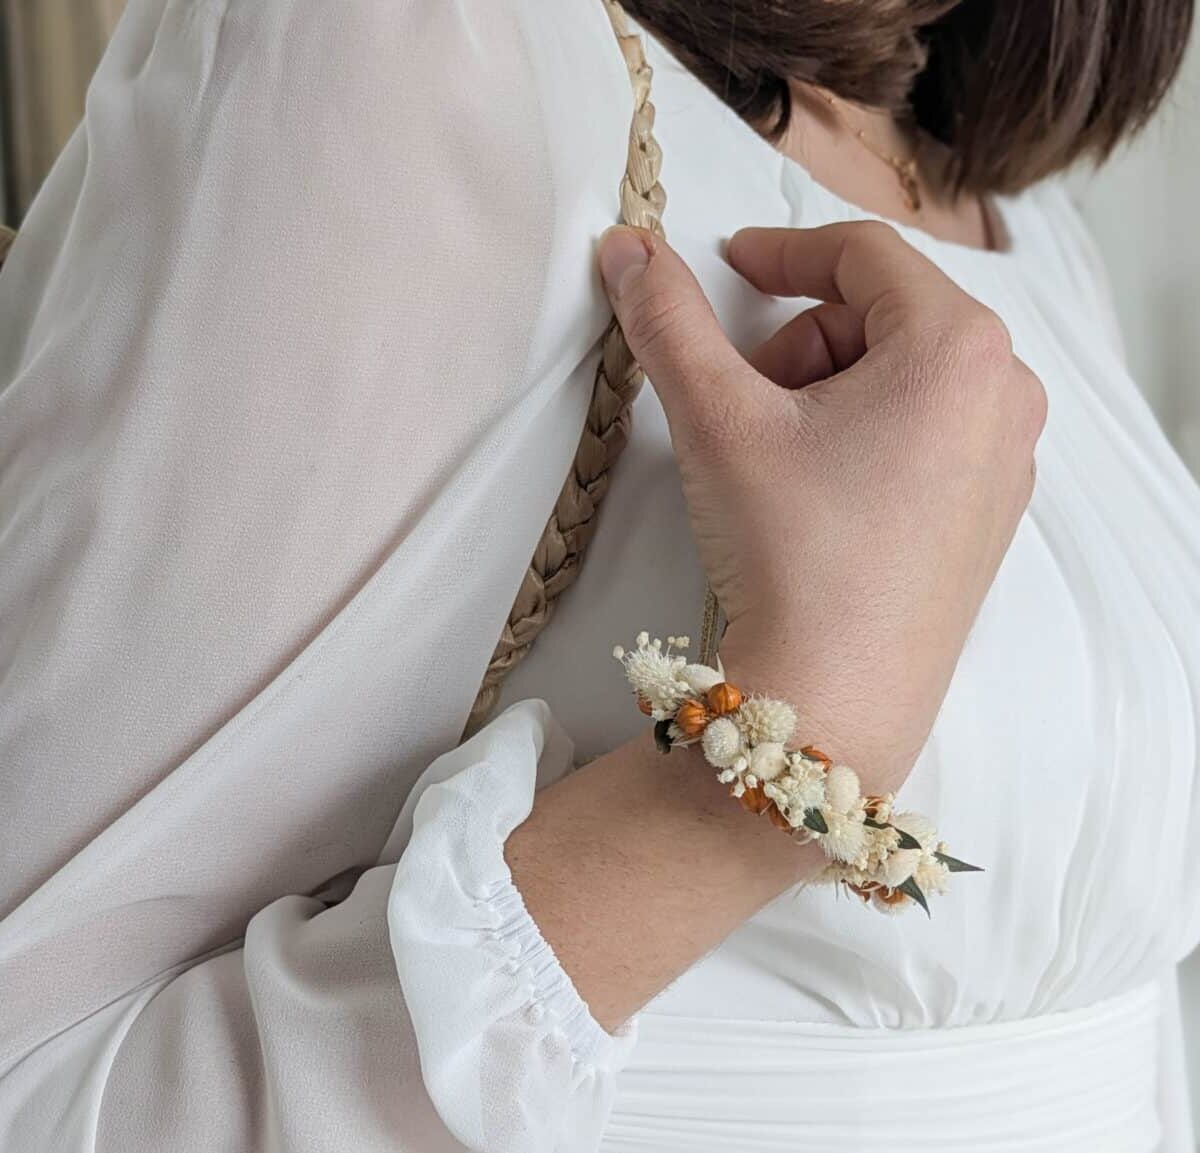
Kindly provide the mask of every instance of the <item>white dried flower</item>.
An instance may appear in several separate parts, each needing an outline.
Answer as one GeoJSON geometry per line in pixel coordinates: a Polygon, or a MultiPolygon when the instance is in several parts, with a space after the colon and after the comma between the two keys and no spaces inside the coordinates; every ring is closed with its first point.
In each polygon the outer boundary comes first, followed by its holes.
{"type": "Polygon", "coordinates": [[[717,670],[702,664],[687,664],[681,671],[679,675],[690,687],[693,693],[699,696],[703,696],[715,685],[722,682],[723,678],[717,670]]]}
{"type": "Polygon", "coordinates": [[[750,745],[770,743],[786,744],[793,737],[797,721],[795,711],[789,703],[760,697],[750,697],[744,701],[733,716],[750,745]]]}
{"type": "Polygon", "coordinates": [[[718,768],[730,768],[743,753],[742,736],[736,724],[728,717],[718,717],[707,724],[703,731],[701,743],[704,754],[709,763],[718,768]]]}
{"type": "Polygon", "coordinates": [[[743,781],[739,780],[733,784],[731,792],[734,797],[740,798],[746,792],[746,787],[743,781]]]}
{"type": "Polygon", "coordinates": [[[894,795],[889,793],[874,798],[874,812],[873,819],[882,824],[890,823],[894,807],[894,795]]]}
{"type": "Polygon", "coordinates": [[[737,779],[737,773],[731,769],[723,769],[717,776],[718,781],[722,783],[730,783],[737,779]]]}
{"type": "Polygon", "coordinates": [[[817,775],[823,782],[825,770],[824,762],[807,757],[800,751],[790,750],[788,754],[789,770],[797,775],[817,775]]]}
{"type": "Polygon", "coordinates": [[[868,862],[868,831],[860,820],[856,820],[841,813],[823,810],[822,815],[829,831],[818,837],[827,856],[859,868],[865,868],[868,862]]]}
{"type": "Polygon", "coordinates": [[[923,852],[913,875],[918,885],[925,894],[942,894],[949,888],[950,872],[946,865],[939,861],[930,852],[923,852]]]}
{"type": "Polygon", "coordinates": [[[825,785],[827,803],[830,808],[840,813],[848,813],[856,807],[861,797],[859,779],[853,768],[845,765],[833,765],[826,774],[825,785]]]}
{"type": "Polygon", "coordinates": [[[763,785],[765,795],[774,802],[793,827],[799,827],[803,822],[805,812],[809,809],[818,807],[824,802],[824,775],[817,766],[800,758],[790,758],[787,771],[763,785]]]}
{"type": "Polygon", "coordinates": [[[913,837],[928,851],[932,851],[935,847],[937,834],[935,826],[928,818],[919,813],[908,811],[892,813],[890,823],[913,837]]]}
{"type": "Polygon", "coordinates": [[[868,862],[866,868],[867,873],[874,875],[878,873],[883,863],[891,853],[899,848],[900,840],[900,834],[893,828],[874,828],[864,826],[867,832],[868,840],[868,862]]]}
{"type": "Polygon", "coordinates": [[[647,632],[638,634],[636,651],[628,652],[617,646],[613,654],[623,664],[627,680],[636,693],[650,706],[652,718],[662,720],[673,715],[682,701],[691,695],[692,689],[680,676],[687,663],[684,657],[672,654],[670,645],[664,650],[659,639],[651,643],[647,632]]]}
{"type": "Polygon", "coordinates": [[[799,826],[802,822],[802,813],[799,805],[793,805],[788,792],[782,787],[777,779],[763,784],[763,792],[766,797],[771,800],[794,828],[799,826]],[[795,814],[799,814],[798,819],[795,814]]]}
{"type": "Polygon", "coordinates": [[[751,747],[749,758],[750,769],[758,779],[764,782],[774,780],[788,768],[788,756],[783,744],[776,742],[768,742],[751,747]]]}
{"type": "Polygon", "coordinates": [[[918,849],[897,849],[886,856],[873,877],[889,888],[897,888],[914,874],[922,859],[922,851],[918,849]]]}
{"type": "Polygon", "coordinates": [[[811,883],[822,884],[859,883],[863,874],[839,861],[831,860],[815,876],[811,883]]]}

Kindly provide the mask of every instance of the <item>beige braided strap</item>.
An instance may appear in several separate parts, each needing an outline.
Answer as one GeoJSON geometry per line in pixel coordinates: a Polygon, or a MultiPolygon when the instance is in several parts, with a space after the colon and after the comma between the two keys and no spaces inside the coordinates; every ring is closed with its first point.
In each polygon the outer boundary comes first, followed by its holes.
{"type": "MultiPolygon", "coordinates": [[[[551,617],[557,598],[576,579],[585,551],[596,529],[598,509],[608,488],[609,472],[629,439],[632,404],[644,379],[614,318],[605,331],[585,426],[572,466],[534,554],[485,675],[463,735],[468,737],[488,719],[505,677],[521,661],[551,617]]],[[[620,185],[621,222],[661,233],[666,196],[658,180],[663,155],[653,136],[654,108],[649,98],[652,72],[646,61],[640,37],[630,33],[624,11],[615,0],[603,0],[629,71],[635,99],[625,174],[620,185]]]]}

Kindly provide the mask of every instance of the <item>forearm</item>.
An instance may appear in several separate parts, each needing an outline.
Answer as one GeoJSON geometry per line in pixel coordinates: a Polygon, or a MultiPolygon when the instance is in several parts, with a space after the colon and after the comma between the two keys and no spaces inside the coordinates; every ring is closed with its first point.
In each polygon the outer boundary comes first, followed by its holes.
{"type": "Polygon", "coordinates": [[[504,853],[529,911],[599,1023],[611,1032],[766,903],[816,870],[824,858],[818,846],[802,846],[737,805],[695,747],[659,754],[648,731],[538,793],[530,818],[511,833],[504,853]]]}
{"type": "MultiPolygon", "coordinates": [[[[648,723],[646,732],[536,794],[531,816],[511,833],[505,847],[506,860],[527,907],[598,1022],[609,1031],[616,1028],[768,902],[792,886],[814,877],[827,860],[819,844],[800,844],[762,816],[755,816],[736,802],[696,746],[677,748],[665,756],[656,750],[648,723]]],[[[853,673],[821,659],[815,637],[802,650],[815,655],[800,668],[790,654],[800,648],[779,630],[766,637],[751,636],[730,630],[720,646],[724,673],[733,684],[792,703],[797,715],[797,744],[815,744],[834,759],[855,767],[867,793],[890,793],[901,785],[919,750],[897,741],[884,709],[854,711],[848,720],[835,715],[834,700],[855,698],[853,673]],[[863,718],[878,713],[876,724],[863,718]]]]}

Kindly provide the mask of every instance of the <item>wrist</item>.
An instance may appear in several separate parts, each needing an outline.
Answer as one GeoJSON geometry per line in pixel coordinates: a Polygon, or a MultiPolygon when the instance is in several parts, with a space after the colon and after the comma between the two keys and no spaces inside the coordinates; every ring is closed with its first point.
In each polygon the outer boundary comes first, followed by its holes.
{"type": "Polygon", "coordinates": [[[660,827],[676,819],[682,809],[689,824],[701,831],[707,848],[725,861],[732,874],[741,873],[746,879],[755,878],[755,884],[764,884],[773,894],[809,878],[826,863],[818,847],[789,840],[767,821],[744,809],[731,794],[729,786],[717,780],[717,770],[707,762],[699,745],[672,748],[668,755],[655,750],[652,738],[648,732],[642,745],[642,759],[654,758],[641,779],[652,800],[644,795],[631,798],[635,806],[649,805],[659,809],[660,827]]]}
{"type": "MultiPolygon", "coordinates": [[[[944,892],[950,873],[978,870],[947,854],[933,823],[919,814],[897,811],[883,774],[860,775],[863,739],[845,740],[852,728],[839,729],[817,722],[806,708],[810,698],[799,692],[802,708],[772,693],[745,689],[733,678],[748,674],[768,683],[775,675],[758,650],[742,665],[738,648],[724,650],[730,667],[719,670],[687,661],[688,638],[651,639],[645,630],[637,635],[635,649],[613,648],[641,710],[655,721],[654,741],[661,755],[697,749],[742,811],[765,819],[767,834],[775,841],[774,829],[786,833],[788,867],[796,844],[816,844],[828,860],[815,879],[851,890],[866,901],[890,912],[915,902],[928,912],[927,892],[944,892]]],[[[745,837],[730,810],[712,806],[716,793],[700,791],[706,777],[695,773],[691,763],[682,782],[672,775],[656,804],[682,807],[685,826],[695,815],[688,801],[702,796],[708,821],[738,830],[739,841],[745,837]]],[[[646,806],[634,805],[633,813],[644,820],[646,806]]],[[[789,662],[787,678],[794,690],[794,668],[789,662]]]]}
{"type": "Polygon", "coordinates": [[[793,747],[815,746],[836,762],[853,766],[870,793],[896,792],[911,770],[918,750],[908,751],[882,718],[888,711],[861,688],[846,686],[846,670],[839,669],[840,689],[829,674],[829,664],[781,631],[761,639],[731,629],[719,646],[719,656],[726,680],[744,693],[771,697],[788,702],[796,712],[797,722],[793,747]]]}

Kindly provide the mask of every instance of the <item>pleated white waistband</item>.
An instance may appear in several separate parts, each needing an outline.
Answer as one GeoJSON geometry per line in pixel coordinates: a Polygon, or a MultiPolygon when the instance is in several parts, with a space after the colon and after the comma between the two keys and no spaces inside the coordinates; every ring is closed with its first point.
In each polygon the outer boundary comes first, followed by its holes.
{"type": "Polygon", "coordinates": [[[879,1030],[786,1022],[715,1019],[642,1014],[634,1058],[620,1076],[615,1105],[600,1153],[752,1153],[787,1150],[793,1153],[901,1153],[951,1150],[978,1153],[1154,1153],[1161,1139],[1156,1100],[1158,1052],[1159,986],[1153,983],[1087,1008],[1010,1022],[936,1030],[879,1030]]]}

